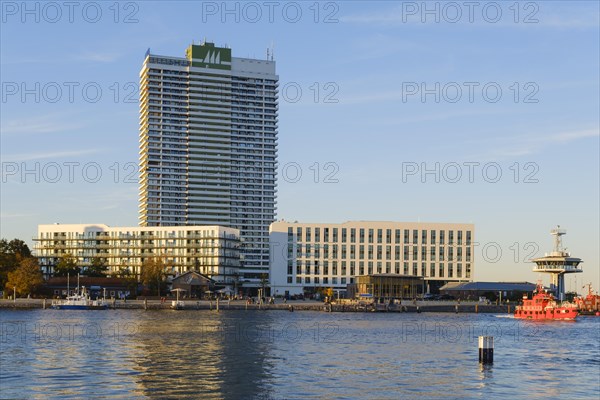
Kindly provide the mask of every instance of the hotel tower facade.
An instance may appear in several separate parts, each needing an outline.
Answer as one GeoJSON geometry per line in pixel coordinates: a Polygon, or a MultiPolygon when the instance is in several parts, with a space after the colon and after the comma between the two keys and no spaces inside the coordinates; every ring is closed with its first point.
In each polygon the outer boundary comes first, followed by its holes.
{"type": "Polygon", "coordinates": [[[217,225],[239,229],[242,243],[241,248],[242,267],[240,271],[246,286],[257,285],[269,270],[269,225],[275,220],[278,119],[278,80],[274,61],[232,57],[230,47],[216,47],[212,42],[188,46],[185,57],[160,56],[147,52],[140,74],[140,168],[139,221],[141,226],[217,225]]]}

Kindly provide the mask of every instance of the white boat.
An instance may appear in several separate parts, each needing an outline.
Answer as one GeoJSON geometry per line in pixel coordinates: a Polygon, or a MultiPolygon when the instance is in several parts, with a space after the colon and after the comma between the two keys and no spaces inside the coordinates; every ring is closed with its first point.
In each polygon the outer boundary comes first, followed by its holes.
{"type": "MultiPolygon", "coordinates": [[[[106,309],[108,308],[108,304],[104,298],[102,299],[92,300],[85,287],[79,288],[79,284],[78,284],[76,294],[69,296],[64,300],[54,300],[51,307],[54,309],[83,310],[93,310],[106,309]]],[[[69,292],[69,287],[67,283],[67,292],[69,292]]],[[[79,275],[78,277],[78,281],[79,283],[79,275]]]]}
{"type": "Polygon", "coordinates": [[[58,300],[53,302],[52,308],[57,309],[85,310],[104,309],[108,309],[108,303],[103,299],[94,300],[90,299],[89,294],[83,286],[80,291],[73,295],[69,296],[64,300],[58,300]]]}

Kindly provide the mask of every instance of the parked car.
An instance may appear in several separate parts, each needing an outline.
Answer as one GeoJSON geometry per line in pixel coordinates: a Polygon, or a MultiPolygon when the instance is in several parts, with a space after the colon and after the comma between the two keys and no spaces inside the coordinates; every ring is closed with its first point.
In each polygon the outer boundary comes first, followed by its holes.
{"type": "Polygon", "coordinates": [[[425,293],[423,297],[423,300],[437,300],[439,297],[439,295],[430,293],[425,293]]]}

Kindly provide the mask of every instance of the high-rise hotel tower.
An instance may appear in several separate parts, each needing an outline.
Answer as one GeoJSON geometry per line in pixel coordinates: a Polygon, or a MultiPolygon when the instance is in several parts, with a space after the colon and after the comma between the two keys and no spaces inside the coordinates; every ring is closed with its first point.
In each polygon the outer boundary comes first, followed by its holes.
{"type": "Polygon", "coordinates": [[[219,225],[240,229],[242,266],[240,271],[246,283],[257,284],[269,271],[269,225],[275,220],[278,117],[278,81],[274,61],[232,57],[231,49],[206,42],[198,45],[192,44],[187,48],[185,57],[160,56],[147,52],[140,75],[140,226],[219,225]]]}

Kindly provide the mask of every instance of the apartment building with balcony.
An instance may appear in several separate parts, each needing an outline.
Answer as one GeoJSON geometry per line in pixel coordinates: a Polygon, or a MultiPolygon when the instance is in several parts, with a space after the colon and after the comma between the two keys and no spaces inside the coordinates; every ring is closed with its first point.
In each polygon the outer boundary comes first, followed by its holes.
{"type": "Polygon", "coordinates": [[[140,172],[139,217],[140,225],[145,227],[160,226],[217,225],[239,229],[242,242],[242,273],[248,286],[257,286],[261,278],[269,272],[269,225],[275,220],[278,118],[278,78],[273,60],[232,57],[232,49],[206,43],[189,45],[183,57],[162,56],[147,51],[140,74],[140,172]]]}
{"type": "Polygon", "coordinates": [[[95,258],[101,258],[109,268],[108,274],[116,274],[124,270],[134,275],[139,275],[144,261],[150,258],[159,258],[165,263],[165,272],[172,277],[193,270],[201,273],[220,283],[232,284],[239,279],[240,255],[240,244],[239,229],[217,226],[138,227],[112,227],[102,224],[49,224],[38,226],[37,236],[33,238],[35,254],[46,277],[50,277],[56,264],[63,255],[68,254],[75,258],[78,266],[83,270],[90,265],[95,258]]]}

